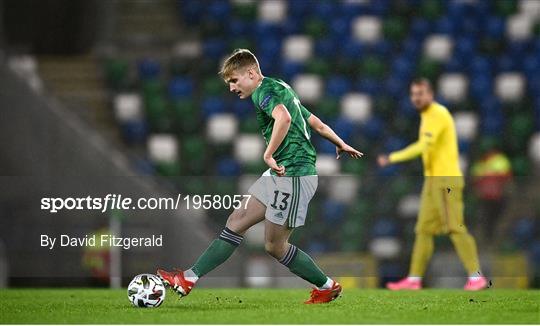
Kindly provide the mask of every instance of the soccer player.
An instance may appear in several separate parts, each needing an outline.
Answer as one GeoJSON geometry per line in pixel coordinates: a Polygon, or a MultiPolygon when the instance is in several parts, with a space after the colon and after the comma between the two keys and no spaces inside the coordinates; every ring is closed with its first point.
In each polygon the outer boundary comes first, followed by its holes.
{"type": "Polygon", "coordinates": [[[240,244],[246,231],[252,226],[264,220],[265,226],[265,250],[293,273],[314,285],[310,298],[304,303],[313,304],[330,302],[339,296],[342,290],[339,284],[327,276],[305,252],[288,242],[289,236],[294,228],[304,225],[306,217],[308,205],[316,190],[318,180],[315,167],[316,153],[310,140],[311,128],[336,146],[337,159],[344,153],[359,159],[363,154],[345,143],[335,132],[301,104],[297,95],[290,86],[281,80],[262,76],[258,61],[252,52],[245,49],[237,49],[225,60],[220,73],[230,90],[241,99],[251,98],[254,104],[258,123],[267,146],[263,158],[269,168],[251,187],[248,191],[252,196],[245,208],[245,203],[230,215],[222,232],[210,245],[189,270],[170,272],[161,269],[156,271],[166,285],[170,286],[181,296],[188,295],[199,278],[211,271],[228,259],[240,244]]]}
{"type": "Polygon", "coordinates": [[[396,282],[389,282],[386,287],[392,290],[406,289],[411,290],[417,290],[422,288],[422,278],[434,250],[433,235],[448,234],[469,276],[468,281],[465,285],[464,290],[480,290],[486,288],[488,283],[485,277],[481,275],[475,240],[469,233],[464,223],[462,194],[464,185],[463,177],[459,164],[458,143],[453,118],[445,107],[434,101],[434,93],[430,82],[424,77],[413,81],[410,87],[410,97],[413,104],[421,116],[421,122],[418,141],[401,150],[394,152],[389,155],[379,155],[378,162],[381,167],[422,156],[425,180],[423,185],[419,215],[415,229],[415,238],[410,269],[408,277],[396,282]]]}

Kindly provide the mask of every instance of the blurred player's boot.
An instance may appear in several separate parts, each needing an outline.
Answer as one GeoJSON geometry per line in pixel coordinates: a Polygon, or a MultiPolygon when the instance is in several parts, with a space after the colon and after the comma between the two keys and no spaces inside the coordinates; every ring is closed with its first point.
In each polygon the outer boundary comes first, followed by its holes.
{"type": "Polygon", "coordinates": [[[397,282],[388,282],[386,285],[387,288],[391,290],[418,290],[422,289],[422,287],[421,280],[417,279],[412,279],[409,277],[407,277],[397,282]]]}
{"type": "Polygon", "coordinates": [[[471,291],[476,291],[486,289],[488,286],[488,280],[483,276],[479,276],[481,277],[471,277],[467,282],[464,287],[464,290],[471,291]]]}
{"type": "Polygon", "coordinates": [[[191,282],[185,279],[184,272],[180,270],[176,270],[172,272],[169,272],[161,269],[157,269],[157,274],[166,286],[169,286],[181,296],[185,296],[189,294],[195,284],[194,282],[191,282]]]}
{"type": "Polygon", "coordinates": [[[342,288],[340,284],[334,281],[333,282],[333,286],[329,289],[316,289],[316,288],[312,290],[310,299],[304,302],[306,304],[314,304],[327,303],[332,301],[336,299],[342,293],[342,288]]]}

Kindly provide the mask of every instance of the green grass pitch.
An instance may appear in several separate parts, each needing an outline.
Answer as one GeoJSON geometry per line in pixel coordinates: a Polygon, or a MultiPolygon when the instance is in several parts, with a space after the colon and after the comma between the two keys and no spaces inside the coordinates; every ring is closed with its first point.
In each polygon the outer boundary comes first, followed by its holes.
{"type": "Polygon", "coordinates": [[[346,290],[341,298],[329,304],[321,305],[305,305],[301,302],[309,295],[307,290],[259,289],[196,289],[187,297],[179,299],[170,290],[163,305],[156,309],[135,308],[129,303],[125,290],[87,289],[0,289],[0,324],[14,324],[51,323],[58,324],[71,323],[83,324],[92,323],[119,324],[123,323],[136,324],[188,324],[346,324],[381,323],[424,324],[428,323],[441,324],[483,324],[487,323],[502,324],[540,324],[540,290],[492,290],[470,293],[457,290],[427,290],[416,292],[392,292],[384,290],[346,290]]]}

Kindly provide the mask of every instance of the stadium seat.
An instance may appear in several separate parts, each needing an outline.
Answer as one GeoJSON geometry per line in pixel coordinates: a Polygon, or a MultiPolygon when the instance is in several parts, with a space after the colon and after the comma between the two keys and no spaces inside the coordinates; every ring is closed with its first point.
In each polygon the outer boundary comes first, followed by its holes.
{"type": "Polygon", "coordinates": [[[424,44],[424,55],[429,59],[441,62],[445,62],[449,60],[452,56],[453,42],[449,36],[440,34],[430,35],[425,41],[424,44]]]}
{"type": "Polygon", "coordinates": [[[321,98],[324,85],[321,77],[317,75],[313,74],[300,74],[295,77],[290,86],[295,90],[299,97],[301,101],[307,104],[315,103],[321,98]]]}
{"type": "Polygon", "coordinates": [[[383,22],[383,27],[382,27],[384,38],[392,41],[397,42],[401,40],[405,37],[407,32],[405,22],[400,17],[396,16],[392,16],[383,22]]]}
{"type": "Polygon", "coordinates": [[[540,164],[540,133],[537,132],[530,138],[528,151],[530,159],[536,164],[540,164]]]}
{"type": "Polygon", "coordinates": [[[174,135],[168,134],[153,134],[149,136],[147,144],[149,157],[152,162],[159,163],[170,163],[177,162],[179,155],[178,156],[179,145],[177,139],[174,135]]]}
{"type": "Polygon", "coordinates": [[[257,162],[261,160],[265,147],[264,142],[262,138],[259,134],[241,134],[235,138],[234,147],[234,156],[238,161],[242,163],[246,163],[257,162]]]}
{"type": "Polygon", "coordinates": [[[136,93],[125,93],[116,95],[114,99],[114,109],[115,117],[118,122],[122,123],[130,121],[139,121],[143,119],[144,115],[142,107],[142,102],[140,96],[136,93]]]}
{"type": "Polygon", "coordinates": [[[314,39],[320,38],[327,34],[327,25],[324,20],[323,20],[316,18],[311,18],[306,21],[304,28],[304,34],[311,36],[314,39]]]}
{"type": "Polygon", "coordinates": [[[364,94],[360,93],[348,93],[342,97],[341,104],[341,112],[345,118],[349,119],[355,122],[365,122],[371,117],[372,109],[372,101],[369,95],[364,94]]]}
{"type": "Polygon", "coordinates": [[[444,74],[439,77],[438,84],[438,93],[448,101],[454,103],[464,101],[467,95],[468,80],[464,74],[454,73],[444,74]]]}
{"type": "Polygon", "coordinates": [[[326,88],[325,95],[335,98],[339,98],[351,90],[352,86],[350,80],[343,76],[338,75],[334,75],[329,77],[326,83],[326,88]]]}
{"type": "Polygon", "coordinates": [[[145,80],[150,80],[155,79],[159,77],[161,71],[161,67],[160,63],[156,60],[152,58],[146,58],[141,60],[138,64],[138,68],[139,78],[144,81],[145,80]]]}
{"type": "Polygon", "coordinates": [[[216,97],[209,97],[205,98],[201,104],[201,109],[203,116],[203,118],[207,119],[211,116],[215,114],[224,113],[226,109],[225,108],[225,104],[222,99],[223,98],[219,97],[215,96],[216,97]]]}
{"type": "Polygon", "coordinates": [[[311,38],[307,36],[303,35],[294,35],[286,37],[283,43],[282,54],[284,59],[288,61],[299,62],[304,62],[312,57],[313,47],[313,42],[311,38]]]}
{"type": "Polygon", "coordinates": [[[324,175],[332,176],[337,174],[340,172],[340,168],[339,161],[335,159],[335,153],[334,155],[328,154],[321,154],[323,155],[318,155],[316,163],[316,167],[318,174],[319,175],[323,176],[324,175]]]}
{"type": "Polygon", "coordinates": [[[193,83],[191,79],[186,77],[175,77],[169,81],[168,90],[169,98],[173,100],[178,100],[184,98],[188,98],[193,96],[193,83]]]}
{"type": "Polygon", "coordinates": [[[381,21],[378,17],[372,16],[360,16],[353,20],[352,25],[352,34],[356,40],[365,43],[374,43],[378,41],[382,36],[382,25],[381,21]]]}
{"type": "Polygon", "coordinates": [[[228,158],[223,158],[218,161],[217,164],[216,168],[218,175],[223,176],[234,177],[238,176],[241,172],[241,167],[235,159],[227,157],[228,158]]]}
{"type": "Polygon", "coordinates": [[[175,58],[184,59],[195,59],[201,56],[203,52],[202,44],[198,39],[194,39],[192,40],[188,40],[179,42],[175,44],[172,50],[172,54],[175,58]]]}
{"type": "Polygon", "coordinates": [[[282,0],[264,0],[258,3],[258,18],[260,21],[267,22],[277,23],[281,22],[285,20],[287,15],[287,2],[282,0]]]}
{"type": "Polygon", "coordinates": [[[334,226],[338,225],[342,222],[345,217],[345,211],[346,206],[342,203],[331,199],[326,199],[322,206],[322,217],[325,224],[329,226],[334,226]]]}
{"type": "Polygon", "coordinates": [[[225,113],[221,113],[219,114],[215,114],[210,117],[207,122],[207,136],[210,142],[215,143],[225,143],[233,141],[233,140],[236,135],[238,127],[238,121],[233,114],[225,113]]]}
{"type": "Polygon", "coordinates": [[[400,217],[409,218],[416,218],[420,207],[420,198],[418,194],[410,194],[402,197],[399,202],[397,210],[400,217]]]}
{"type": "Polygon", "coordinates": [[[348,204],[352,204],[357,198],[357,193],[360,185],[359,183],[359,179],[354,177],[348,176],[343,177],[336,177],[329,180],[328,189],[329,198],[339,203],[348,204]]]}
{"type": "Polygon", "coordinates": [[[453,114],[455,122],[456,132],[459,140],[463,140],[470,141],[474,140],[477,134],[478,126],[478,116],[473,112],[455,112],[453,114]]]}
{"type": "Polygon", "coordinates": [[[525,40],[531,38],[533,35],[533,23],[532,19],[528,16],[521,14],[509,17],[506,26],[506,35],[510,40],[515,41],[525,40]]]}
{"type": "Polygon", "coordinates": [[[525,93],[526,86],[525,84],[525,80],[522,74],[516,73],[502,73],[497,76],[495,82],[495,92],[498,97],[503,101],[516,101],[520,99],[525,93]]]}
{"type": "Polygon", "coordinates": [[[105,76],[109,86],[115,90],[119,90],[127,88],[129,83],[129,63],[125,60],[118,58],[112,58],[105,61],[105,76]]]}

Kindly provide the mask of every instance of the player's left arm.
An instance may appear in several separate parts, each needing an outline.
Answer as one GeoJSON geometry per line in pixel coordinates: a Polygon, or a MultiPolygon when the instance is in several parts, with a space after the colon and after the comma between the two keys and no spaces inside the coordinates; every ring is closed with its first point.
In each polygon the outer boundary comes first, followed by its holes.
{"type": "Polygon", "coordinates": [[[331,142],[336,146],[336,158],[339,160],[341,153],[345,153],[349,154],[352,158],[359,158],[363,156],[363,152],[360,152],[344,142],[329,126],[324,123],[317,117],[313,114],[310,114],[308,120],[310,127],[322,136],[331,142]]]}
{"type": "Polygon", "coordinates": [[[274,120],[273,128],[270,140],[266,149],[264,153],[263,158],[266,164],[280,176],[285,175],[285,166],[278,166],[277,163],[273,157],[273,155],[279,147],[283,141],[287,134],[291,124],[291,117],[285,105],[281,104],[277,104],[272,111],[272,117],[274,120]]]}

